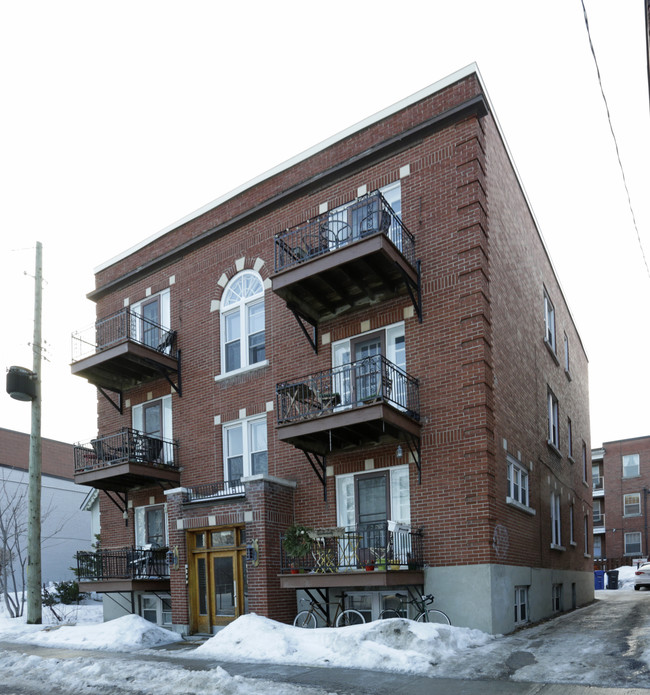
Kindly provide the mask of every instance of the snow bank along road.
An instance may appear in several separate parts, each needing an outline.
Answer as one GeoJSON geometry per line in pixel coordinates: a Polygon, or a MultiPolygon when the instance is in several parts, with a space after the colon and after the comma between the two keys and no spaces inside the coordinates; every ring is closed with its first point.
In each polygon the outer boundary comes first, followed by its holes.
{"type": "MultiPolygon", "coordinates": [[[[6,642],[0,644],[0,695],[33,695],[84,692],[90,695],[124,695],[128,694],[185,695],[220,693],[231,695],[324,695],[328,692],[381,695],[516,695],[650,695],[650,592],[609,591],[597,593],[600,600],[588,607],[506,637],[486,640],[473,646],[458,649],[443,659],[432,659],[427,671],[398,672],[387,663],[371,671],[344,668],[334,659],[329,668],[315,667],[311,661],[291,658],[292,665],[284,665],[278,651],[272,663],[253,662],[248,654],[237,660],[232,652],[220,656],[218,650],[131,649],[125,652],[53,649],[6,642]]],[[[341,632],[341,651],[359,648],[352,633],[341,632]]],[[[293,628],[272,623],[276,641],[286,640],[293,628]]],[[[407,647],[398,641],[390,647],[407,647]]]]}

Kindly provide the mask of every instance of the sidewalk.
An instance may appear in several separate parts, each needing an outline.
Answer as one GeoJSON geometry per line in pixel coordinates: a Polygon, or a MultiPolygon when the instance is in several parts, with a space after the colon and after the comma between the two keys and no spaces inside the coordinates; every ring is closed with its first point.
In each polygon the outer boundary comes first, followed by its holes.
{"type": "Polygon", "coordinates": [[[477,680],[437,678],[352,669],[293,666],[275,664],[222,662],[211,659],[195,658],[186,655],[194,649],[190,643],[183,643],[182,648],[150,650],[128,653],[122,652],[58,649],[5,642],[0,642],[0,650],[15,652],[47,658],[66,659],[81,658],[87,660],[117,659],[162,662],[192,671],[208,670],[220,666],[231,675],[323,689],[329,693],[368,695],[650,695],[650,690],[638,688],[603,688],[583,685],[530,683],[505,680],[477,680]]]}

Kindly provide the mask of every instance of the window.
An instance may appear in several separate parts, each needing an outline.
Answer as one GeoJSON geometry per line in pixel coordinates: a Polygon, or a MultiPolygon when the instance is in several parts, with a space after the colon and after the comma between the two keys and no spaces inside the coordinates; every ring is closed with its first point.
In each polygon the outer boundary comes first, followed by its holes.
{"type": "Polygon", "coordinates": [[[570,418],[567,418],[567,438],[568,454],[569,458],[573,459],[573,445],[572,426],[572,422],[570,418]]]}
{"type": "Polygon", "coordinates": [[[158,505],[141,506],[134,509],[135,531],[135,539],[136,547],[141,548],[145,547],[156,548],[163,548],[167,546],[167,522],[166,517],[167,513],[166,504],[160,504],[158,505]]]}
{"type": "Polygon", "coordinates": [[[574,516],[574,506],[572,503],[569,508],[569,512],[570,534],[570,545],[576,545],[575,539],[574,516]]]}
{"type": "MultiPolygon", "coordinates": [[[[602,558],[602,538],[599,534],[593,537],[593,552],[594,558],[602,558]]],[[[587,542],[585,545],[587,546],[587,542]]],[[[588,552],[587,550],[584,552],[588,552]]]]}
{"type": "Polygon", "coordinates": [[[507,502],[513,502],[529,508],[529,476],[528,471],[522,464],[512,457],[508,456],[507,482],[508,482],[507,502]]]}
{"type": "Polygon", "coordinates": [[[550,506],[551,516],[552,534],[551,547],[558,549],[562,549],[561,536],[561,518],[560,495],[552,492],[551,497],[550,506]]]}
{"type": "Polygon", "coordinates": [[[563,610],[562,593],[562,584],[553,584],[552,587],[552,612],[559,612],[563,610]]]}
{"type": "Polygon", "coordinates": [[[566,333],[564,335],[564,367],[567,374],[571,373],[570,372],[570,363],[569,342],[568,337],[566,333]]]}
{"type": "Polygon", "coordinates": [[[588,556],[589,550],[589,520],[588,515],[585,514],[583,519],[584,531],[584,554],[588,556]]]}
{"type": "Polygon", "coordinates": [[[622,458],[623,478],[639,477],[640,473],[639,454],[623,455],[622,458]]]}
{"type": "Polygon", "coordinates": [[[260,276],[255,271],[243,271],[234,277],[225,288],[221,304],[221,357],[222,373],[245,369],[265,361],[265,326],[264,303],[264,287],[260,276]]]}
{"type": "Polygon", "coordinates": [[[587,448],[585,443],[583,441],[582,446],[582,464],[583,480],[586,484],[587,480],[587,448]]]}
{"type": "Polygon", "coordinates": [[[139,302],[134,303],[130,307],[131,320],[130,335],[133,340],[155,349],[163,349],[168,355],[172,347],[166,341],[170,327],[170,290],[166,289],[139,302]]]}
{"type": "Polygon", "coordinates": [[[545,341],[555,354],[556,351],[555,317],[554,307],[547,293],[544,291],[545,326],[545,341]]]}
{"type": "Polygon", "coordinates": [[[602,503],[600,499],[593,499],[593,520],[594,526],[600,526],[604,525],[604,515],[602,511],[602,503]]]}
{"type": "Polygon", "coordinates": [[[153,623],[160,625],[171,626],[172,622],[171,599],[168,595],[143,595],[140,597],[141,603],[141,616],[145,619],[153,623]]]}
{"type": "Polygon", "coordinates": [[[548,396],[548,443],[559,450],[559,411],[557,398],[549,389],[548,396]]]}
{"type": "Polygon", "coordinates": [[[520,586],[515,588],[514,617],[514,623],[516,625],[528,622],[529,618],[528,603],[528,586],[520,586]]]}
{"type": "Polygon", "coordinates": [[[238,483],[242,477],[268,473],[267,430],[266,417],[262,418],[250,419],[229,424],[223,426],[224,445],[224,479],[228,482],[238,483]]]}
{"type": "Polygon", "coordinates": [[[600,469],[598,465],[592,465],[592,485],[593,491],[599,491],[604,489],[604,480],[600,473],[600,469]]]}
{"type": "Polygon", "coordinates": [[[623,496],[624,516],[637,516],[641,514],[640,493],[631,493],[623,496]]]}
{"type": "Polygon", "coordinates": [[[152,400],[132,407],[132,430],[147,436],[134,438],[134,445],[136,457],[150,463],[173,463],[174,452],[172,428],[172,395],[152,400]]]}
{"type": "Polygon", "coordinates": [[[404,324],[401,322],[382,329],[332,343],[333,390],[339,393],[342,407],[373,399],[379,396],[406,410],[409,405],[406,375],[406,358],[404,324]]]}
{"type": "Polygon", "coordinates": [[[641,532],[630,532],[624,534],[624,555],[641,555],[641,532]]]}

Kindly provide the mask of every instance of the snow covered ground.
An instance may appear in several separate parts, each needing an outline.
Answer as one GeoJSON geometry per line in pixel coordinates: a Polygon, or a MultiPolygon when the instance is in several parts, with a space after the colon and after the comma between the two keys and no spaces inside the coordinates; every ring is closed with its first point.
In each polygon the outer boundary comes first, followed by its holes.
{"type": "MultiPolygon", "coordinates": [[[[165,653],[208,663],[261,661],[265,663],[354,668],[454,678],[509,678],[537,682],[569,682],[605,685],[602,679],[612,670],[604,655],[613,650],[607,640],[594,639],[593,631],[575,627],[550,635],[548,623],[501,638],[467,628],[420,624],[398,618],[359,626],[306,630],[284,625],[253,614],[241,617],[198,648],[186,647],[165,653]],[[563,652],[573,656],[562,666],[563,652]]],[[[66,649],[82,649],[129,653],[129,659],[116,653],[101,659],[81,658],[46,658],[0,649],[0,672],[7,683],[19,684],[28,672],[30,678],[70,692],[100,686],[128,692],[184,695],[199,692],[223,692],[232,695],[278,693],[278,683],[231,676],[221,667],[193,671],[170,662],[132,660],[132,653],[161,655],[160,647],[181,641],[180,637],[137,616],[128,616],[106,623],[101,622],[101,604],[90,602],[78,607],[63,607],[71,624],[26,625],[23,619],[9,619],[0,611],[0,641],[66,649]]],[[[619,569],[619,591],[597,591],[597,596],[612,614],[624,604],[650,598],[647,592],[633,592],[633,569],[619,569]]],[[[646,620],[637,633],[640,687],[650,688],[650,631],[646,620]]],[[[304,686],[288,685],[281,692],[293,695],[321,692],[304,686]]],[[[569,626],[577,611],[551,622],[569,626]]],[[[44,608],[44,621],[48,621],[48,611],[44,608]]]]}

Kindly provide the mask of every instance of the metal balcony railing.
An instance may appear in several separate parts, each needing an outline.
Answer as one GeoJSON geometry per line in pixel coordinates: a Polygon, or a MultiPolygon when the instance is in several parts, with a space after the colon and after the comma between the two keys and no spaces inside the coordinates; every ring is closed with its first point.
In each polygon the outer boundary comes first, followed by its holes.
{"type": "Polygon", "coordinates": [[[245,494],[245,485],[238,480],[219,483],[204,484],[187,488],[184,497],[184,502],[188,503],[206,500],[218,499],[226,497],[241,496],[245,494]]]}
{"type": "Polygon", "coordinates": [[[74,449],[74,467],[75,473],[87,472],[96,469],[127,462],[138,463],[154,466],[164,466],[172,468],[178,468],[178,442],[171,440],[167,440],[147,435],[137,430],[126,428],[119,432],[92,440],[88,443],[76,445],[74,449]]]}
{"type": "Polygon", "coordinates": [[[168,329],[132,311],[128,308],[124,308],[113,314],[99,320],[92,326],[72,334],[72,363],[77,362],[123,342],[130,341],[143,345],[163,354],[175,356],[175,344],[176,332],[168,329]]]}
{"type": "Polygon", "coordinates": [[[315,373],[290,382],[282,382],[276,386],[278,424],[311,419],[326,414],[378,402],[386,402],[405,412],[414,419],[419,420],[419,381],[411,376],[381,355],[374,355],[328,370],[315,373]]]}
{"type": "Polygon", "coordinates": [[[76,552],[78,579],[82,581],[96,581],[120,579],[168,579],[170,575],[167,554],[167,548],[131,548],[117,549],[101,549],[94,552],[86,551],[80,551],[76,552]]]}
{"type": "Polygon", "coordinates": [[[352,528],[315,529],[309,533],[310,547],[302,557],[293,557],[287,554],[282,543],[281,550],[281,572],[295,571],[316,572],[342,572],[367,569],[419,569],[423,567],[423,547],[421,531],[413,531],[408,527],[387,522],[372,524],[360,524],[352,528]]]}
{"type": "Polygon", "coordinates": [[[593,524],[595,527],[598,526],[605,526],[605,515],[604,513],[594,512],[593,515],[593,524]]]}
{"type": "Polygon", "coordinates": [[[593,491],[599,491],[604,490],[604,477],[602,476],[594,476],[592,480],[592,485],[593,491]]]}
{"type": "Polygon", "coordinates": [[[276,235],[275,242],[275,271],[278,272],[331,252],[376,233],[381,233],[388,237],[411,265],[415,265],[415,247],[414,238],[380,192],[373,192],[358,199],[353,203],[341,209],[323,214],[303,224],[276,235]]]}

